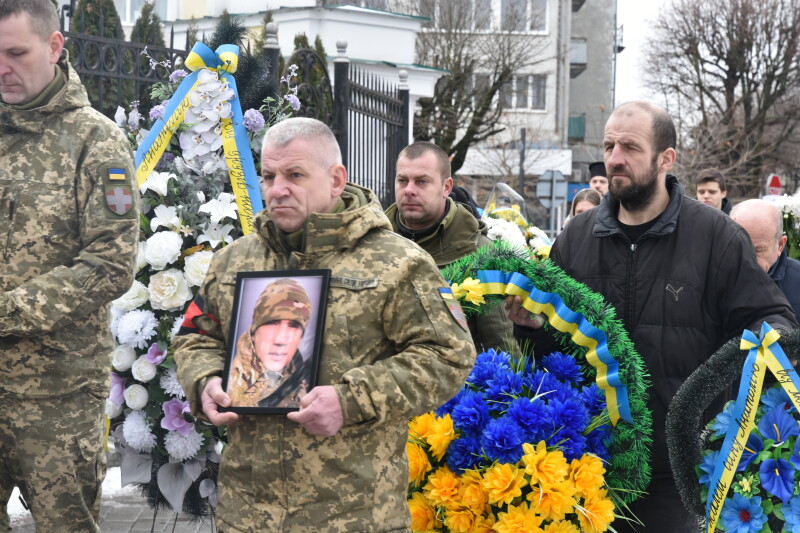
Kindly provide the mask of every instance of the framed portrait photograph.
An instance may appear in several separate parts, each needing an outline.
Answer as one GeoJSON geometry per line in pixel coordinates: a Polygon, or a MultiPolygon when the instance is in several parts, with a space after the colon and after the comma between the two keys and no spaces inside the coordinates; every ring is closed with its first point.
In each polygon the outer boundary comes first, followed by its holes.
{"type": "Polygon", "coordinates": [[[285,413],[298,410],[301,398],[316,385],[330,275],[330,270],[304,270],[300,271],[271,271],[239,272],[237,276],[229,342],[222,386],[231,399],[231,406],[222,410],[244,413],[285,413]]]}

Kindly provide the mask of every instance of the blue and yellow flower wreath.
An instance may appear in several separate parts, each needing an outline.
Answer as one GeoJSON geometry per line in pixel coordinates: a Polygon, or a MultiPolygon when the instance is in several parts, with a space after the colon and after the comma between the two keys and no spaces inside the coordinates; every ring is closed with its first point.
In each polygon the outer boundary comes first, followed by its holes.
{"type": "Polygon", "coordinates": [[[609,486],[620,489],[619,494],[625,502],[632,502],[645,491],[650,481],[650,459],[652,439],[652,418],[646,404],[650,380],[644,364],[612,307],[597,293],[572,278],[551,261],[534,259],[500,241],[480,249],[443,269],[442,273],[452,284],[454,295],[460,300],[466,317],[484,314],[487,310],[485,303],[494,301],[495,306],[508,295],[520,295],[523,300],[523,306],[531,312],[544,314],[562,345],[571,347],[563,351],[574,356],[589,379],[595,380],[605,393],[613,426],[610,462],[606,478],[609,486]]]}

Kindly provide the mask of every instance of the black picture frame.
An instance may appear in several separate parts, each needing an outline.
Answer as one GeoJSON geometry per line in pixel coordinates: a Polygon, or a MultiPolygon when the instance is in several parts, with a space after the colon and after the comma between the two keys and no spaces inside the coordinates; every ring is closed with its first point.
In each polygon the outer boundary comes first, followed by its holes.
{"type": "Polygon", "coordinates": [[[222,386],[232,399],[231,406],[219,410],[250,414],[279,414],[299,410],[299,399],[317,384],[318,373],[330,278],[330,269],[281,271],[253,271],[237,273],[234,300],[222,386]],[[299,328],[303,332],[297,337],[299,328]]]}

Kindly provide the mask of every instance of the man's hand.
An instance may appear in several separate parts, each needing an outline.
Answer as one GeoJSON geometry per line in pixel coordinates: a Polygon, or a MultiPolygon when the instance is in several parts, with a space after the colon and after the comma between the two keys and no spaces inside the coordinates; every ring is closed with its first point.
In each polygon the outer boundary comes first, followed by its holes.
{"type": "Polygon", "coordinates": [[[508,296],[505,300],[505,309],[510,320],[517,325],[539,330],[544,324],[546,320],[545,316],[541,314],[536,314],[532,316],[530,312],[521,305],[521,296],[508,296]]]}
{"type": "Polygon", "coordinates": [[[335,435],[343,425],[343,412],[335,388],[331,386],[317,386],[302,398],[300,404],[300,410],[296,412],[291,412],[287,415],[289,419],[301,425],[307,431],[313,435],[327,437],[335,435]]]}
{"type": "Polygon", "coordinates": [[[224,425],[230,425],[239,421],[240,415],[236,413],[228,412],[219,412],[218,406],[226,407],[230,406],[231,402],[230,398],[224,391],[221,386],[222,379],[219,377],[214,377],[208,381],[201,395],[201,403],[203,411],[211,423],[217,426],[224,425]]]}

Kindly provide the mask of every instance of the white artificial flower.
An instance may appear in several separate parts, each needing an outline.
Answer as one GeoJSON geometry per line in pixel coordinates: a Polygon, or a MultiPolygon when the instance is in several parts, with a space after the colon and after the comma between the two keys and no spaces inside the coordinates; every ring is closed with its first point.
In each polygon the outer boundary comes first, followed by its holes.
{"type": "Polygon", "coordinates": [[[166,450],[171,458],[177,461],[182,461],[195,456],[200,451],[203,440],[203,435],[199,433],[193,427],[186,437],[175,431],[169,431],[165,437],[164,441],[166,450]]]}
{"type": "Polygon", "coordinates": [[[184,315],[181,315],[174,320],[170,333],[169,341],[174,339],[181,327],[184,319],[184,315]]]}
{"type": "Polygon", "coordinates": [[[160,387],[167,393],[178,398],[185,398],[185,394],[177,378],[177,373],[175,368],[169,368],[161,377],[159,383],[160,387]]]}
{"type": "Polygon", "coordinates": [[[121,371],[125,371],[131,368],[137,357],[134,350],[131,346],[124,344],[115,346],[112,356],[112,365],[115,370],[121,371]]]}
{"type": "Polygon", "coordinates": [[[158,323],[153,312],[149,310],[138,309],[126,313],[122,315],[112,323],[112,330],[120,344],[128,344],[136,348],[143,349],[149,347],[150,343],[149,340],[155,335],[155,331],[158,323]]]}
{"type": "Polygon", "coordinates": [[[204,155],[210,152],[210,147],[208,143],[206,143],[202,135],[202,131],[197,130],[198,125],[196,125],[186,131],[182,132],[179,136],[179,142],[184,160],[188,162],[192,160],[196,157],[204,155]]]}
{"type": "Polygon", "coordinates": [[[224,226],[217,223],[209,222],[206,226],[201,236],[197,240],[198,244],[208,243],[212,248],[216,248],[220,243],[224,242],[229,244],[233,241],[233,237],[228,234],[235,228],[230,224],[225,224],[224,226]]]}
{"type": "MultiPolygon", "coordinates": [[[[142,355],[132,364],[131,370],[133,377],[140,382],[148,382],[156,376],[157,372],[157,366],[146,359],[146,355],[142,355]]],[[[127,395],[126,400],[127,402],[127,395]]]]}
{"type": "Polygon", "coordinates": [[[155,232],[160,227],[164,227],[173,230],[177,229],[180,224],[180,219],[177,215],[177,208],[173,206],[160,205],[154,208],[154,217],[151,219],[150,224],[151,230],[155,232]]]}
{"type": "Polygon", "coordinates": [[[123,424],[123,436],[127,445],[141,452],[150,452],[156,444],[156,438],[146,420],[145,415],[142,411],[135,410],[128,413],[123,424]]]}
{"type": "Polygon", "coordinates": [[[126,405],[133,410],[137,410],[141,409],[147,405],[149,398],[147,390],[144,386],[137,384],[132,384],[125,389],[124,396],[126,405]]]}
{"type": "Polygon", "coordinates": [[[204,250],[190,255],[184,259],[184,272],[186,279],[191,286],[200,286],[202,283],[209,268],[214,253],[208,250],[204,250]]]}
{"type": "Polygon", "coordinates": [[[109,397],[105,404],[105,413],[109,419],[117,418],[116,417],[123,413],[123,405],[112,401],[109,397]]]}
{"type": "Polygon", "coordinates": [[[144,252],[145,250],[145,243],[140,241],[137,247],[137,254],[136,261],[137,271],[142,269],[148,265],[147,261],[146,261],[144,252]]]}
{"type": "Polygon", "coordinates": [[[519,226],[512,222],[503,219],[490,217],[484,217],[482,220],[487,224],[488,228],[487,236],[494,241],[503,240],[519,248],[526,248],[526,240],[519,226]]]}
{"type": "Polygon", "coordinates": [[[177,177],[174,173],[160,172],[153,171],[140,188],[140,192],[143,194],[147,189],[154,191],[162,196],[166,196],[168,191],[168,181],[171,179],[177,179],[177,177]]]}
{"type": "Polygon", "coordinates": [[[148,288],[152,309],[167,310],[177,310],[183,307],[186,302],[192,299],[193,295],[188,283],[182,272],[173,268],[172,269],[161,271],[151,276],[148,288]]]}
{"type": "Polygon", "coordinates": [[[119,127],[124,129],[127,123],[127,119],[125,111],[121,106],[118,106],[116,111],[114,117],[116,123],[119,127]]]}
{"type": "Polygon", "coordinates": [[[145,259],[151,266],[154,270],[162,270],[169,264],[178,260],[180,256],[183,240],[178,233],[171,231],[162,231],[154,234],[145,242],[145,259]]]}
{"type": "Polygon", "coordinates": [[[144,284],[135,280],[128,291],[120,297],[112,302],[112,306],[117,309],[123,311],[131,311],[139,307],[149,300],[149,294],[147,288],[144,284]]]}
{"type": "Polygon", "coordinates": [[[198,200],[201,202],[205,202],[206,198],[204,192],[202,191],[197,191],[196,195],[198,200]]]}
{"type": "Polygon", "coordinates": [[[213,199],[200,206],[199,211],[210,214],[210,220],[215,223],[219,223],[222,219],[227,218],[235,219],[238,208],[235,202],[235,196],[232,194],[222,192],[217,199],[213,199]]]}

